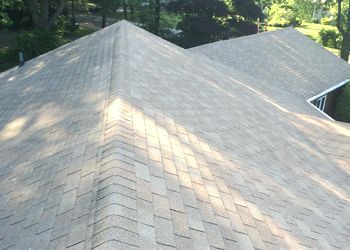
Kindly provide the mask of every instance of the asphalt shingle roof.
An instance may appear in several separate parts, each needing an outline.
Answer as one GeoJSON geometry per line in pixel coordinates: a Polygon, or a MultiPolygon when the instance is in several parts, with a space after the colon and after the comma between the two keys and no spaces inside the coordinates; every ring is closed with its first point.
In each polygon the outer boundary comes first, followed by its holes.
{"type": "Polygon", "coordinates": [[[253,87],[261,90],[280,89],[284,89],[284,91],[293,92],[306,98],[312,97],[346,79],[350,78],[349,68],[349,64],[334,55],[304,35],[292,28],[287,28],[279,30],[217,42],[197,47],[190,49],[193,51],[207,56],[216,62],[220,62],[237,70],[250,73],[259,80],[263,79],[264,83],[258,82],[253,87]]]}
{"type": "MultiPolygon", "coordinates": [[[[268,95],[255,86],[258,79],[249,71],[227,67],[196,53],[182,49],[124,21],[28,62],[23,67],[0,73],[0,249],[152,249],[156,248],[199,249],[250,249],[347,248],[350,241],[350,191],[349,126],[328,120],[307,104],[304,97],[293,91],[289,92],[283,88],[272,90],[276,95],[268,95]]],[[[293,30],[277,33],[285,36],[293,30]]]]}

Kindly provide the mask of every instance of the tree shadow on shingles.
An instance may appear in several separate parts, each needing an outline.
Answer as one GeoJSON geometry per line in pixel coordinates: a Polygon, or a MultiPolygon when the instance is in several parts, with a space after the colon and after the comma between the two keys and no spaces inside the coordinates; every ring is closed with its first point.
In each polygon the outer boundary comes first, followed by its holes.
{"type": "MultiPolygon", "coordinates": [[[[304,211],[304,215],[298,215],[307,220],[307,212],[316,217],[316,221],[320,222],[326,217],[321,217],[312,211],[318,207],[322,210],[323,206],[315,203],[303,206],[302,203],[307,201],[312,186],[315,192],[321,191],[325,195],[318,198],[320,203],[324,202],[332,207],[334,199],[339,207],[347,206],[343,196],[332,193],[315,180],[315,176],[307,176],[307,170],[315,173],[325,180],[332,178],[329,174],[333,170],[342,176],[350,176],[330,158],[325,159],[322,155],[322,150],[317,143],[317,141],[311,140],[308,131],[302,130],[288,120],[296,114],[295,109],[307,115],[311,107],[303,108],[303,105],[308,105],[306,101],[298,97],[298,101],[292,101],[289,107],[285,102],[257,93],[248,86],[247,90],[237,88],[237,84],[233,73],[231,83],[227,79],[216,79],[209,74],[217,69],[209,67],[182,56],[179,52],[175,51],[179,63],[189,72],[196,76],[201,76],[196,81],[202,80],[202,85],[196,97],[202,101],[202,116],[190,117],[181,114],[181,109],[186,107],[187,98],[191,98],[189,94],[185,92],[181,93],[182,89],[171,92],[172,96],[180,95],[181,103],[177,110],[173,110],[168,106],[162,104],[162,99],[150,90],[154,99],[144,98],[142,104],[134,102],[134,106],[153,106],[157,112],[166,117],[171,117],[175,122],[192,131],[212,148],[216,148],[228,161],[234,162],[243,169],[247,168],[257,172],[278,188],[285,198],[290,199],[290,193],[302,201],[292,200],[293,207],[300,211],[304,211]],[[230,101],[236,104],[238,94],[243,101],[245,96],[258,107],[263,106],[259,113],[253,113],[254,106],[249,103],[241,103],[242,108],[248,107],[246,116],[237,116],[238,113],[230,112],[230,101]],[[231,132],[229,124],[220,124],[221,117],[216,115],[215,109],[222,113],[227,109],[226,116],[236,116],[236,121],[242,119],[242,123],[249,122],[253,123],[240,125],[240,129],[233,129],[236,124],[233,118],[231,132]],[[271,142],[274,147],[265,149],[269,134],[277,133],[276,142],[271,142]],[[230,140],[237,140],[242,132],[247,134],[241,138],[240,145],[233,143],[230,149],[230,140]],[[209,107],[213,108],[212,117],[205,117],[204,108],[209,107]],[[207,92],[213,96],[201,96],[201,88],[211,90],[207,92]],[[250,149],[258,146],[261,151],[251,153],[250,149]],[[321,168],[330,168],[321,170],[320,166],[316,166],[317,162],[326,163],[321,168]],[[219,131],[227,131],[227,137],[223,136],[219,131]],[[332,196],[332,201],[324,200],[326,196],[332,196]],[[251,120],[246,118],[251,115],[258,115],[251,120]],[[263,158],[265,154],[272,157],[268,159],[263,158]],[[311,156],[312,149],[318,153],[311,156]],[[265,129],[260,129],[261,125],[266,125],[265,129]],[[217,96],[225,97],[218,101],[217,96]],[[212,137],[216,132],[219,138],[212,137]],[[155,107],[156,99],[160,102],[155,107]],[[304,148],[310,148],[309,153],[304,148]],[[289,150],[297,154],[288,153],[289,150]],[[237,135],[230,137],[231,133],[237,135]],[[302,157],[297,157],[299,152],[302,157]],[[266,138],[264,133],[268,134],[266,138]]],[[[155,61],[150,60],[143,67],[157,68],[155,61]]],[[[188,91],[191,91],[191,77],[185,75],[188,91]]],[[[167,83],[167,77],[172,79],[165,69],[165,77],[158,80],[167,83]]],[[[154,53],[157,53],[157,44],[148,44],[154,53]]],[[[163,53],[167,58],[171,58],[171,47],[163,53]]],[[[339,187],[335,180],[331,180],[335,188],[342,191],[344,187],[339,187]]],[[[172,70],[181,74],[181,68],[173,65],[172,70]]],[[[271,212],[261,204],[258,208],[266,213],[271,212]]],[[[323,211],[327,216],[333,211],[323,211]]],[[[137,86],[137,89],[143,89],[147,86],[137,86]]],[[[288,208],[284,206],[283,211],[288,213],[288,208]]],[[[161,65],[166,69],[168,65],[161,65]]],[[[170,95],[168,102],[172,101],[170,95]]],[[[140,81],[135,78],[135,83],[140,81]]],[[[228,169],[220,169],[224,172],[228,169]]],[[[245,199],[251,199],[248,195],[245,199]]],[[[191,99],[192,104],[196,102],[191,99]]],[[[219,70],[218,74],[223,75],[219,70]]],[[[196,109],[197,105],[191,108],[196,109]]],[[[144,42],[149,42],[145,38],[144,42]]],[[[145,91],[143,96],[147,96],[145,91]]],[[[215,167],[220,168],[220,164],[215,167]]],[[[255,180],[251,180],[254,185],[255,180]]]]}
{"type": "MultiPolygon", "coordinates": [[[[0,198],[1,202],[0,209],[1,218],[7,214],[16,212],[13,207],[25,201],[45,197],[48,191],[45,187],[37,188],[42,181],[41,177],[46,174],[48,179],[51,180],[58,165],[55,161],[59,161],[66,155],[74,153],[77,145],[85,142],[92,143],[81,135],[96,132],[102,121],[103,105],[107,98],[110,79],[108,74],[102,76],[102,71],[111,72],[111,58],[107,59],[104,54],[107,50],[113,50],[111,41],[107,41],[105,48],[97,47],[88,53],[74,44],[60,48],[44,56],[34,59],[21,68],[13,71],[8,74],[2,74],[0,80],[1,95],[0,118],[0,156],[2,160],[0,164],[0,198]],[[86,67],[90,70],[83,75],[79,70],[86,67]],[[8,201],[9,195],[15,196],[8,201]],[[89,58],[96,55],[93,61],[89,58]],[[34,188],[31,192],[27,192],[30,188],[34,188]]],[[[86,43],[95,43],[90,38],[86,43]]],[[[91,38],[97,36],[92,34],[91,38]]]]}
{"type": "MultiPolygon", "coordinates": [[[[325,180],[332,178],[328,175],[320,174],[316,167],[308,165],[307,160],[303,163],[299,162],[292,163],[287,160],[283,154],[279,156],[277,154],[270,162],[264,162],[258,155],[254,154],[239,155],[239,150],[234,149],[223,152],[220,148],[227,146],[227,141],[223,137],[221,142],[215,141],[219,147],[213,145],[213,138],[206,137],[204,132],[198,137],[208,143],[209,147],[219,153],[226,162],[222,165],[210,154],[206,155],[208,162],[217,163],[209,167],[217,169],[212,173],[222,173],[219,177],[224,179],[223,175],[231,173],[242,172],[246,179],[246,186],[236,185],[231,182],[228,186],[234,186],[240,193],[245,201],[255,204],[262,214],[268,215],[272,217],[273,212],[281,213],[286,219],[287,225],[294,229],[286,229],[286,226],[275,220],[276,226],[285,229],[287,233],[296,238],[300,238],[303,234],[301,231],[293,232],[297,226],[295,220],[304,219],[312,231],[316,225],[310,224],[310,217],[315,223],[324,224],[323,220],[332,221],[331,217],[335,214],[342,216],[340,212],[331,211],[330,208],[335,205],[339,210],[347,204],[350,200],[343,200],[347,197],[339,194],[331,192],[304,172],[304,169],[309,170],[315,170],[314,175],[318,175],[325,180]],[[254,184],[265,185],[265,189],[279,191],[278,195],[270,197],[270,204],[268,207],[265,202],[259,203],[259,197],[262,197],[261,191],[254,184]],[[310,203],[310,196],[308,187],[318,187],[313,191],[316,191],[310,203]],[[317,209],[323,211],[323,217],[319,216],[318,212],[314,212],[313,209],[317,209]],[[296,211],[294,219],[290,214],[290,208],[296,211]],[[328,204],[327,209],[323,209],[321,203],[328,204]],[[239,167],[229,170],[230,165],[239,167]],[[279,175],[276,180],[274,174],[279,175]],[[324,190],[324,193],[319,191],[319,189],[324,190]],[[332,197],[331,201],[326,198],[332,197]],[[249,156],[251,159],[244,159],[249,156]],[[295,198],[290,197],[291,193],[295,198]],[[249,173],[253,175],[249,178],[249,173]],[[265,180],[265,184],[260,181],[265,180]],[[295,233],[301,235],[293,235],[295,233]],[[320,203],[313,203],[317,201],[320,203]],[[319,196],[320,192],[322,196],[319,196]]],[[[191,123],[190,124],[178,117],[174,118],[175,122],[184,126],[196,129],[195,124],[200,124],[205,127],[205,122],[191,123]]],[[[337,190],[341,190],[344,188],[338,185],[333,179],[332,183],[337,190]]],[[[249,148],[249,138],[246,138],[246,147],[249,148]]],[[[334,226],[329,224],[327,230],[331,230],[334,226]]],[[[331,163],[323,167],[333,167],[331,163]]],[[[300,243],[308,244],[301,239],[300,243]]],[[[287,139],[285,147],[290,142],[287,139]]],[[[257,154],[264,154],[263,150],[257,154]]],[[[324,161],[323,157],[317,160],[324,161]]],[[[345,190],[345,195],[349,196],[345,190]]],[[[217,127],[220,132],[220,126],[217,127]]],[[[195,153],[196,149],[192,148],[195,153]]],[[[328,170],[325,174],[329,174],[328,170]]],[[[334,221],[332,223],[339,223],[334,221]]]]}

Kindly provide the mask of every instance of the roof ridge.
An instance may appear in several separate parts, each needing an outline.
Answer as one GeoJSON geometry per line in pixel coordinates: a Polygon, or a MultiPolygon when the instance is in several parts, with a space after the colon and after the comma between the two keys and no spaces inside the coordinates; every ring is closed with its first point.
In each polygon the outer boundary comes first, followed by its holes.
{"type": "Polygon", "coordinates": [[[103,207],[103,216],[102,218],[96,209],[95,213],[93,231],[92,248],[105,244],[110,241],[114,240],[113,234],[105,233],[111,230],[109,217],[118,215],[119,209],[115,209],[115,204],[108,202],[111,197],[118,194],[118,189],[111,184],[106,186],[105,181],[107,179],[106,174],[110,172],[111,176],[123,165],[120,160],[122,156],[118,150],[115,150],[115,146],[120,143],[120,140],[118,131],[121,126],[125,129],[126,118],[122,115],[127,103],[122,100],[128,98],[130,90],[128,84],[128,67],[129,63],[128,50],[128,40],[127,36],[129,23],[123,20],[118,22],[114,32],[115,32],[112,49],[112,60],[110,73],[109,88],[104,117],[104,133],[101,146],[102,150],[101,160],[99,165],[100,169],[98,178],[96,207],[103,207]],[[109,194],[101,197],[100,195],[107,186],[111,186],[109,194]]]}
{"type": "Polygon", "coordinates": [[[227,39],[217,41],[201,45],[189,48],[189,50],[195,49],[212,45],[213,44],[221,43],[226,42],[239,40],[243,40],[250,39],[254,37],[272,35],[278,33],[289,31],[295,31],[299,33],[294,27],[290,26],[290,27],[283,28],[275,30],[264,32],[253,34],[236,37],[234,37],[227,39]]]}

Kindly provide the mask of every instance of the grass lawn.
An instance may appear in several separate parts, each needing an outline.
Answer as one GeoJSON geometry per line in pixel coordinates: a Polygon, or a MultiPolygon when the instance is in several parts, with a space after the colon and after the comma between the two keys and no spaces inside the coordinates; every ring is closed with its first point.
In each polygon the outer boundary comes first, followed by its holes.
{"type": "Polygon", "coordinates": [[[333,26],[329,25],[318,24],[312,23],[307,23],[303,24],[299,27],[296,28],[297,30],[315,40],[318,38],[319,34],[319,33],[322,29],[337,30],[337,28],[333,26]]]}
{"type": "MultiPolygon", "coordinates": [[[[319,32],[323,29],[330,29],[337,30],[337,28],[333,26],[329,25],[318,24],[312,23],[304,23],[300,26],[295,29],[307,36],[316,41],[318,41],[317,40],[319,36],[319,32]]],[[[325,48],[338,56],[339,56],[340,52],[338,49],[331,48],[327,47],[325,47],[325,48]]],[[[268,26],[267,28],[269,32],[270,31],[281,29],[282,28],[278,27],[268,26]]]]}

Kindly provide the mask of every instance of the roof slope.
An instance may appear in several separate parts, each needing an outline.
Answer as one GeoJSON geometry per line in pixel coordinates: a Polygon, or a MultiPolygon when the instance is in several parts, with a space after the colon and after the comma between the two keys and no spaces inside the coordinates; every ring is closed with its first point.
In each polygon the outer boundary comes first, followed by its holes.
{"type": "Polygon", "coordinates": [[[234,68],[239,71],[248,72],[256,76],[258,80],[263,79],[266,84],[258,82],[255,86],[260,89],[269,91],[270,88],[281,88],[301,95],[306,99],[311,97],[345,80],[350,78],[350,65],[339,58],[293,28],[288,28],[274,31],[222,41],[197,47],[190,49],[193,51],[207,56],[213,60],[234,68]]]}
{"type": "Polygon", "coordinates": [[[346,248],[350,239],[350,199],[349,194],[350,168],[348,160],[350,129],[342,124],[323,120],[299,95],[285,94],[291,102],[278,102],[249,85],[256,79],[241,72],[224,67],[160,39],[126,22],[122,22],[28,62],[25,66],[0,75],[0,165],[0,248],[60,249],[65,248],[104,249],[145,248],[212,249],[253,248],[263,249],[284,248],[346,248]],[[326,144],[328,136],[343,147],[339,150],[326,144]]]}

